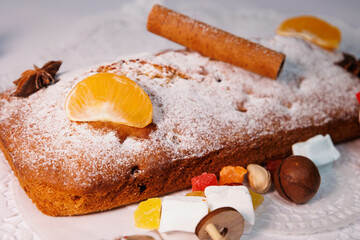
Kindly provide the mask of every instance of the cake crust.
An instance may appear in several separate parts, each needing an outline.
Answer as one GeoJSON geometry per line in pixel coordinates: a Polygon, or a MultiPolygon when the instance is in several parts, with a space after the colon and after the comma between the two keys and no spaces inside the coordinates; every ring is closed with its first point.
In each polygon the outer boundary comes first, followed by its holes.
{"type": "Polygon", "coordinates": [[[77,215],[106,210],[189,187],[191,177],[207,172],[218,173],[225,165],[238,165],[245,166],[250,163],[264,164],[270,160],[289,156],[292,143],[305,140],[317,134],[329,134],[336,143],[360,137],[360,127],[358,121],[358,106],[355,96],[358,80],[332,63],[340,59],[341,54],[328,52],[298,39],[276,37],[260,43],[284,52],[288,55],[283,72],[276,81],[261,77],[225,63],[212,60],[190,51],[169,51],[139,59],[125,59],[88,70],[60,75],[60,81],[25,98],[9,97],[9,91],[0,95],[0,135],[1,149],[26,193],[43,213],[54,216],[77,215]],[[75,84],[87,76],[102,71],[106,71],[129,77],[138,83],[150,96],[154,109],[153,123],[144,129],[139,129],[105,123],[76,123],[67,119],[64,109],[65,98],[75,84]]]}

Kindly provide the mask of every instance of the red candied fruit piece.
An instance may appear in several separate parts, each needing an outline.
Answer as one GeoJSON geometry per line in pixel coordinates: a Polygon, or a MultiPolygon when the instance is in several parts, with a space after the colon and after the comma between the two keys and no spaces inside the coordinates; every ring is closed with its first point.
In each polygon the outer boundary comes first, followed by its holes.
{"type": "Polygon", "coordinates": [[[272,160],[267,163],[266,169],[271,173],[271,177],[273,178],[275,172],[281,163],[282,163],[283,159],[279,159],[277,160],[272,160]]]}
{"type": "Polygon", "coordinates": [[[356,95],[358,101],[360,104],[360,93],[359,91],[356,95]]]}
{"type": "Polygon", "coordinates": [[[191,180],[192,187],[192,191],[204,191],[207,186],[218,185],[216,175],[212,173],[202,173],[201,175],[194,177],[191,180]]]}

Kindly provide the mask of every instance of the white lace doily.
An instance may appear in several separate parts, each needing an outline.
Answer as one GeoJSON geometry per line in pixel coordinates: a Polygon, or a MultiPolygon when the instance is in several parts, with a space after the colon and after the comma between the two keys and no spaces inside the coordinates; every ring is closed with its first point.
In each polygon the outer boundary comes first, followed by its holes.
{"type": "Polygon", "coordinates": [[[0,233],[1,239],[11,240],[16,239],[28,240],[37,239],[22,218],[18,209],[16,205],[14,197],[12,184],[14,181],[14,177],[9,166],[8,166],[6,161],[3,155],[1,153],[0,158],[0,233]]]}

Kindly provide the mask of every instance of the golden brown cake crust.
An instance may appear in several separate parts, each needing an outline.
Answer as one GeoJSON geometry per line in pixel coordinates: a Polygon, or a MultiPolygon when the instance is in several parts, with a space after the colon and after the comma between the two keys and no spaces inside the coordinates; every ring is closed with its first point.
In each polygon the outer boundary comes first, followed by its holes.
{"type": "Polygon", "coordinates": [[[239,146],[234,146],[228,149],[221,149],[201,158],[189,159],[181,161],[175,161],[153,170],[146,175],[142,174],[136,174],[137,167],[134,168],[127,182],[119,184],[112,189],[105,190],[101,188],[88,193],[65,191],[44,184],[40,182],[31,181],[27,180],[19,175],[13,163],[12,157],[1,138],[1,148],[19,181],[20,185],[40,210],[45,214],[53,216],[76,215],[109,209],[139,201],[152,197],[158,196],[191,186],[190,179],[204,172],[208,172],[219,173],[222,167],[228,165],[240,165],[245,166],[250,163],[264,164],[267,160],[283,158],[289,155],[292,143],[305,140],[317,134],[330,134],[336,143],[355,138],[360,136],[360,129],[357,117],[347,121],[335,121],[320,127],[311,127],[304,129],[297,129],[290,132],[283,132],[276,136],[268,136],[262,137],[256,141],[247,143],[254,148],[250,148],[245,145],[239,146]],[[138,177],[130,177],[135,175],[138,177]]]}
{"type": "Polygon", "coordinates": [[[260,77],[228,64],[208,59],[194,52],[182,51],[170,51],[140,59],[123,60],[88,70],[60,75],[61,80],[57,83],[39,91],[27,98],[20,99],[9,97],[9,91],[0,95],[0,136],[1,148],[25,192],[43,213],[54,216],[85,214],[121,206],[188,187],[191,177],[207,172],[218,173],[223,166],[256,163],[262,164],[271,159],[281,158],[290,154],[291,144],[305,140],[317,134],[330,134],[334,142],[340,142],[360,136],[358,117],[359,108],[355,96],[359,81],[332,63],[340,58],[340,54],[327,52],[299,40],[278,37],[262,43],[286,53],[288,58],[282,73],[277,81],[260,77]],[[139,84],[150,96],[154,109],[153,123],[144,129],[98,123],[75,123],[67,119],[64,109],[65,98],[76,82],[98,71],[107,71],[128,76],[139,84]]]}

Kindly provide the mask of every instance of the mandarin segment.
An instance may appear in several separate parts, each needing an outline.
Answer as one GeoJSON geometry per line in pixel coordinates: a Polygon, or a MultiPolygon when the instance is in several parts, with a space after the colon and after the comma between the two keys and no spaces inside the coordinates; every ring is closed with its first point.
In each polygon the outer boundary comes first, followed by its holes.
{"type": "Polygon", "coordinates": [[[85,122],[96,121],[113,122],[119,124],[141,128],[146,126],[151,123],[153,112],[151,101],[149,97],[142,88],[129,78],[111,73],[105,73],[99,73],[86,78],[78,83],[70,92],[66,100],[65,108],[68,118],[73,121],[87,121],[85,122]]]}
{"type": "Polygon", "coordinates": [[[244,168],[239,166],[226,166],[225,168],[224,166],[220,172],[220,175],[219,184],[222,185],[234,183],[238,183],[242,184],[243,182],[244,177],[247,172],[248,171],[244,168]]]}
{"type": "Polygon", "coordinates": [[[141,201],[138,207],[135,211],[134,214],[135,226],[139,228],[147,229],[151,230],[159,228],[160,222],[161,203],[161,199],[159,198],[151,198],[147,200],[142,202],[141,201]]]}
{"type": "Polygon", "coordinates": [[[333,49],[338,48],[341,40],[341,33],[339,29],[323,20],[312,16],[297,16],[299,17],[290,18],[281,23],[277,29],[277,34],[285,36],[290,36],[301,37],[314,43],[326,49],[333,49]]]}

